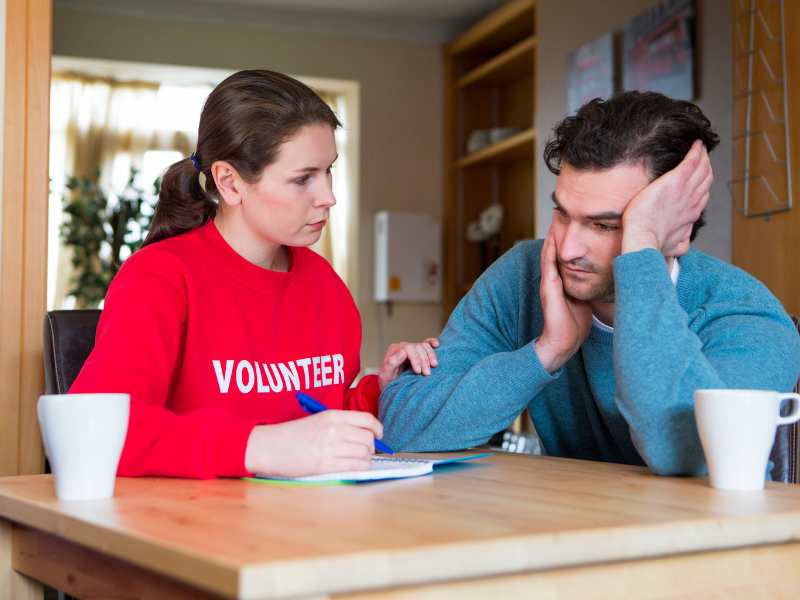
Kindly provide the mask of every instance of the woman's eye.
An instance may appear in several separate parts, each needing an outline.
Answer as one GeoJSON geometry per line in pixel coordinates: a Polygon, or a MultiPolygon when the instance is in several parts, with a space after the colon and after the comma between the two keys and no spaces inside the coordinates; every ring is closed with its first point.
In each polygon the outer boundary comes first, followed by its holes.
{"type": "Polygon", "coordinates": [[[306,175],[296,179],[294,182],[298,185],[303,185],[307,184],[310,180],[310,176],[306,175]]]}

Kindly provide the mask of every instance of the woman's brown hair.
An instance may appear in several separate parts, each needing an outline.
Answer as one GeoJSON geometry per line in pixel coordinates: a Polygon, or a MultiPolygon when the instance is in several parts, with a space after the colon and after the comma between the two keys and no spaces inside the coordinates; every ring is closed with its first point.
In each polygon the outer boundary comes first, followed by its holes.
{"type": "Polygon", "coordinates": [[[151,227],[143,245],[159,241],[191,230],[214,218],[217,210],[217,191],[210,169],[213,163],[221,160],[230,163],[244,180],[251,183],[257,180],[264,168],[276,159],[280,146],[304,126],[322,123],[336,129],[340,123],[331,108],[309,87],[289,76],[266,70],[244,70],[231,75],[214,88],[204,104],[199,123],[197,149],[194,154],[171,165],[162,178],[160,193],[151,227]],[[205,191],[200,182],[200,172],[205,176],[205,191]]]}

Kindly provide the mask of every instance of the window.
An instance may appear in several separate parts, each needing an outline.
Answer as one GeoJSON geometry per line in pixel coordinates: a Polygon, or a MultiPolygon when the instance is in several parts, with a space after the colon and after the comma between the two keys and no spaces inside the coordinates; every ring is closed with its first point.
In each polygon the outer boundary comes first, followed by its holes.
{"type": "MultiPolygon", "coordinates": [[[[66,178],[70,175],[90,176],[99,170],[101,187],[111,197],[123,193],[133,167],[137,172],[133,185],[152,195],[154,181],[173,163],[195,151],[197,128],[203,105],[214,84],[229,74],[212,71],[74,59],[55,58],[51,92],[50,192],[48,278],[48,309],[75,307],[67,296],[73,271],[68,250],[62,246],[59,235],[66,178]],[[196,71],[208,82],[202,84],[185,82],[196,71]]],[[[334,169],[334,192],[337,199],[323,243],[314,248],[330,261],[348,285],[354,290],[356,267],[347,267],[355,258],[357,158],[358,86],[354,82],[308,81],[334,109],[345,126],[335,135],[340,156],[334,169]]]]}

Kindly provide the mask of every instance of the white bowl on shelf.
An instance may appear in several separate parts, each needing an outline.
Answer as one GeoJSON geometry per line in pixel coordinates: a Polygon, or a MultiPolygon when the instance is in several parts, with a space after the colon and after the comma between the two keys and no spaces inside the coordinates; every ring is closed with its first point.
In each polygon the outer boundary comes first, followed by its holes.
{"type": "Polygon", "coordinates": [[[490,145],[491,143],[490,130],[484,129],[477,129],[472,131],[468,137],[466,147],[468,153],[474,153],[490,145]]]}
{"type": "Polygon", "coordinates": [[[503,140],[513,136],[521,131],[521,129],[514,127],[496,127],[489,130],[489,136],[491,143],[497,143],[503,140]]]}

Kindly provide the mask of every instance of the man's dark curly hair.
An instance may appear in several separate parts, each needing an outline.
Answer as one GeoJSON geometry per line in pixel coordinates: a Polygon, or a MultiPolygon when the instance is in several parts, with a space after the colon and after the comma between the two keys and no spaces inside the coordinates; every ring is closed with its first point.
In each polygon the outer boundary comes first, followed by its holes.
{"type": "MultiPolygon", "coordinates": [[[[672,99],[659,93],[630,91],[615,94],[607,100],[597,98],[584,104],[574,116],[569,116],[556,125],[553,138],[548,141],[544,150],[544,159],[550,171],[558,176],[562,164],[565,163],[576,169],[608,169],[621,164],[644,162],[653,180],[677,166],[689,150],[695,139],[701,139],[710,153],[719,143],[718,135],[713,131],[709,120],[696,105],[690,102],[672,99]]],[[[690,239],[694,240],[698,230],[706,223],[702,214],[693,227],[690,239]]]]}

